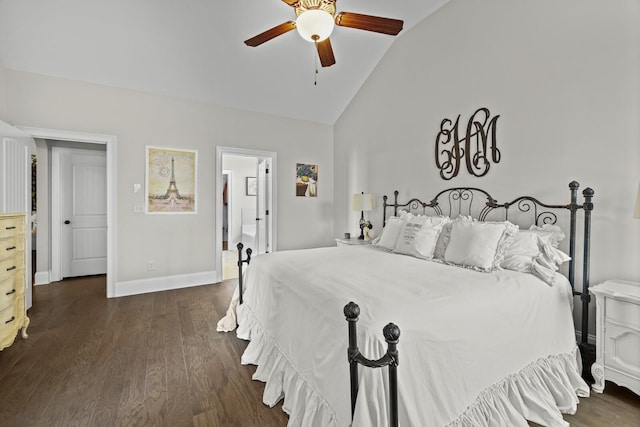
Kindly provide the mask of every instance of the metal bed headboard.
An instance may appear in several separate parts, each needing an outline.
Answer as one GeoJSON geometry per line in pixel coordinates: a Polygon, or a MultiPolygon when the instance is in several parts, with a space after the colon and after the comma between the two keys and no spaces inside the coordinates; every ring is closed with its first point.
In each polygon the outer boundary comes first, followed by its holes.
{"type": "Polygon", "coordinates": [[[581,345],[585,345],[587,341],[588,329],[588,306],[590,301],[589,286],[591,227],[591,214],[594,208],[593,202],[594,190],[586,187],[582,192],[584,202],[578,203],[579,182],[573,181],[569,184],[570,196],[569,204],[552,204],[544,203],[531,196],[520,196],[508,202],[500,203],[486,191],[478,188],[470,187],[455,187],[443,190],[428,202],[424,202],[414,197],[405,203],[398,202],[399,191],[394,191],[394,202],[389,204],[387,195],[383,196],[383,227],[387,222],[387,208],[393,208],[393,215],[397,216],[400,209],[427,215],[442,215],[454,218],[461,215],[469,215],[481,221],[489,219],[508,220],[515,212],[532,215],[532,221],[535,225],[554,224],[559,220],[556,212],[563,210],[569,210],[569,254],[571,258],[569,262],[568,277],[574,296],[580,295],[582,303],[582,330],[581,345]],[[583,268],[582,277],[582,291],[576,291],[575,284],[577,221],[577,215],[580,210],[584,212],[583,252],[582,263],[583,268]]]}

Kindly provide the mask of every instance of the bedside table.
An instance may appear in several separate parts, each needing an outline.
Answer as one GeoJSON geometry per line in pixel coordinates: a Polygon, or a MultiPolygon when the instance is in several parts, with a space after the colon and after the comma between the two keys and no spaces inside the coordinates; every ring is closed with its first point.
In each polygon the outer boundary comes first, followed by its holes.
{"type": "Polygon", "coordinates": [[[640,283],[617,280],[610,280],[589,289],[596,297],[596,361],[592,366],[592,372],[595,382],[592,386],[594,391],[600,393],[604,391],[605,379],[625,387],[640,395],[640,283]]]}
{"type": "Polygon", "coordinates": [[[360,240],[356,238],[348,239],[341,238],[337,238],[335,239],[337,247],[338,246],[351,245],[369,245],[372,243],[371,240],[367,241],[363,240],[360,240]]]}

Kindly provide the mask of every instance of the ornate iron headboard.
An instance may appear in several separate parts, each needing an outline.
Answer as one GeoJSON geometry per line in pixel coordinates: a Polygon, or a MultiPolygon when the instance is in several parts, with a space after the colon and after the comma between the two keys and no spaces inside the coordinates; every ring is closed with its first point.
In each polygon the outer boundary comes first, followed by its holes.
{"type": "Polygon", "coordinates": [[[442,215],[452,217],[463,215],[469,215],[481,221],[490,220],[510,220],[510,214],[519,213],[532,216],[529,222],[537,225],[554,224],[559,220],[555,211],[569,210],[569,254],[571,258],[569,262],[568,279],[572,287],[574,295],[580,295],[582,303],[582,329],[581,346],[586,345],[588,332],[588,306],[590,301],[589,288],[589,270],[591,223],[591,213],[594,207],[592,201],[594,190],[586,187],[582,192],[584,199],[583,203],[578,203],[579,182],[573,181],[569,184],[570,194],[570,200],[568,204],[552,204],[544,203],[531,196],[520,196],[508,202],[500,203],[484,190],[472,187],[456,187],[447,189],[440,192],[427,203],[415,198],[410,199],[407,203],[398,203],[398,191],[394,191],[394,203],[388,203],[388,197],[383,195],[383,227],[386,223],[387,215],[387,208],[393,208],[393,215],[398,215],[399,210],[405,210],[430,215],[442,215]],[[577,214],[580,210],[584,211],[583,255],[582,260],[583,271],[582,278],[582,291],[576,291],[574,283],[576,262],[575,258],[577,229],[577,214]]]}

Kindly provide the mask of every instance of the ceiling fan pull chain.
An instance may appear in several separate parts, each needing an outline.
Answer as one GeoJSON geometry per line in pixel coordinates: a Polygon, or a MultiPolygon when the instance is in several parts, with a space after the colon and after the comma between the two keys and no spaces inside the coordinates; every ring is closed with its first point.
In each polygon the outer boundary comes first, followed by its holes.
{"type": "MultiPolygon", "coordinates": [[[[317,78],[319,73],[318,68],[318,58],[315,51],[314,52],[314,63],[315,67],[314,80],[314,86],[317,86],[317,78]]],[[[318,44],[317,39],[314,43],[316,47],[316,51],[317,50],[317,46],[318,44]]]]}

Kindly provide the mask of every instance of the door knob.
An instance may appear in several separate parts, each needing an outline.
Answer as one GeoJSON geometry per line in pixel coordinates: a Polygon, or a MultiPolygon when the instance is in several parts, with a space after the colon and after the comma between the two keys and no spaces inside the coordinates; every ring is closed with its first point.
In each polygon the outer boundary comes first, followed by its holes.
{"type": "Polygon", "coordinates": [[[65,220],[64,223],[65,224],[67,225],[71,223],[70,222],[69,220],[65,220]]]}

